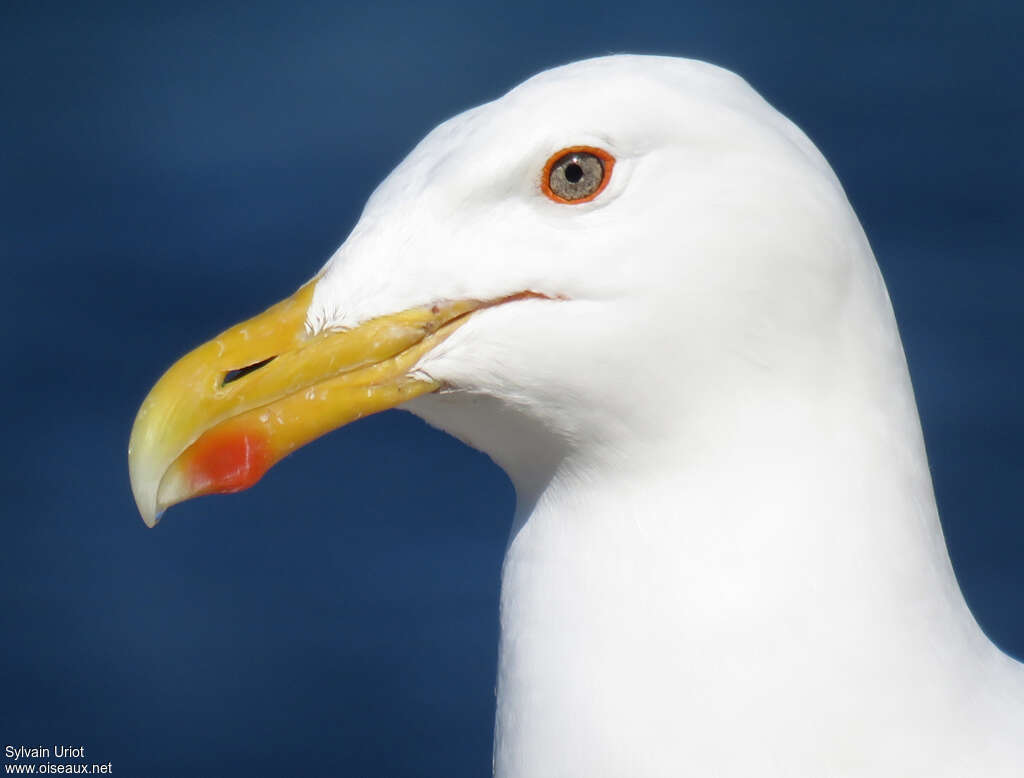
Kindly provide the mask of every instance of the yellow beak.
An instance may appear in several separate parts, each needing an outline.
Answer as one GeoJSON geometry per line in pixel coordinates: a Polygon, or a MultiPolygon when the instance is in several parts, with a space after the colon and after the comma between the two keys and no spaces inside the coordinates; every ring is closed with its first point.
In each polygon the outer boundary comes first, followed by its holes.
{"type": "Polygon", "coordinates": [[[409,375],[419,359],[465,322],[468,314],[488,304],[477,301],[444,302],[371,320],[351,330],[308,334],[304,321],[316,281],[311,281],[285,300],[192,351],[171,367],[151,390],[136,416],[129,444],[129,466],[133,493],[145,523],[152,528],[167,507],[195,496],[238,491],[254,485],[271,466],[297,448],[338,427],[440,388],[432,379],[409,375]]]}

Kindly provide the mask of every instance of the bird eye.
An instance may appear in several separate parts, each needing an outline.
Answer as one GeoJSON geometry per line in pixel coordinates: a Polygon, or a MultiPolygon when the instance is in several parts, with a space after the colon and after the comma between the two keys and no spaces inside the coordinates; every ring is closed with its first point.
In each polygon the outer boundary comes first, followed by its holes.
{"type": "Polygon", "coordinates": [[[545,165],[542,177],[541,187],[545,195],[556,202],[574,204],[587,202],[595,198],[606,186],[610,177],[615,160],[610,154],[598,148],[579,146],[561,150],[552,156],[545,165]]]}

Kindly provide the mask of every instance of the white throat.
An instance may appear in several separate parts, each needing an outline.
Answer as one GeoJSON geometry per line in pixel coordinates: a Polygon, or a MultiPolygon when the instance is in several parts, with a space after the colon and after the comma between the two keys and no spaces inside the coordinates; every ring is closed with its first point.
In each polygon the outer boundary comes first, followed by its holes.
{"type": "MultiPolygon", "coordinates": [[[[1019,727],[1024,711],[1024,675],[982,635],[960,594],[944,545],[907,369],[881,282],[863,284],[867,299],[849,304],[850,316],[883,317],[885,327],[850,321],[813,379],[799,382],[756,365],[685,414],[683,425],[664,419],[662,435],[611,434],[577,446],[501,400],[461,392],[417,399],[413,411],[491,455],[514,479],[519,505],[503,569],[494,773],[502,777],[676,775],[679,765],[717,765],[719,775],[909,775],[962,775],[984,763],[987,775],[1011,775],[1008,751],[1024,757],[1019,727]],[[990,763],[977,753],[980,742],[995,749],[990,763]]],[[[804,369],[798,360],[780,371],[804,369]]]]}

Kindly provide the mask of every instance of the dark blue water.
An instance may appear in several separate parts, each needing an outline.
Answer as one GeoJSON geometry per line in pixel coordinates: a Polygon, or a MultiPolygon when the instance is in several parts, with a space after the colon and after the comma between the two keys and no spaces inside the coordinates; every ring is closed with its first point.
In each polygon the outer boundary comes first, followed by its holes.
{"type": "Polygon", "coordinates": [[[1024,14],[1018,0],[979,2],[772,3],[754,11],[746,0],[494,4],[186,3],[5,3],[0,14],[0,249],[4,295],[2,518],[0,733],[4,744],[83,744],[89,761],[110,762],[120,775],[485,775],[490,768],[498,572],[514,496],[503,474],[484,458],[397,411],[360,422],[289,458],[248,494],[197,501],[177,509],[154,531],[145,530],[130,499],[124,450],[135,410],[153,381],[184,350],[296,288],[342,241],[370,190],[425,132],[450,114],[495,96],[537,70],[584,56],[627,50],[701,57],[737,70],[807,131],[833,163],[866,227],[888,281],[909,355],[951,553],[968,599],[986,632],[1009,651],[1024,655],[1024,409],[1024,250],[1024,95],[1019,46],[1024,14]]]}

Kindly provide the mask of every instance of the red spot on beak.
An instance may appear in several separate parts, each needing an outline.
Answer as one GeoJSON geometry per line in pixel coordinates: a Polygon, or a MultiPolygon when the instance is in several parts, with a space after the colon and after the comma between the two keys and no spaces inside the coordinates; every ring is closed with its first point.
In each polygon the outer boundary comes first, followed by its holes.
{"type": "Polygon", "coordinates": [[[215,428],[202,435],[190,448],[188,469],[190,482],[195,495],[233,493],[249,488],[259,481],[274,463],[266,436],[261,430],[220,429],[215,428]]]}

